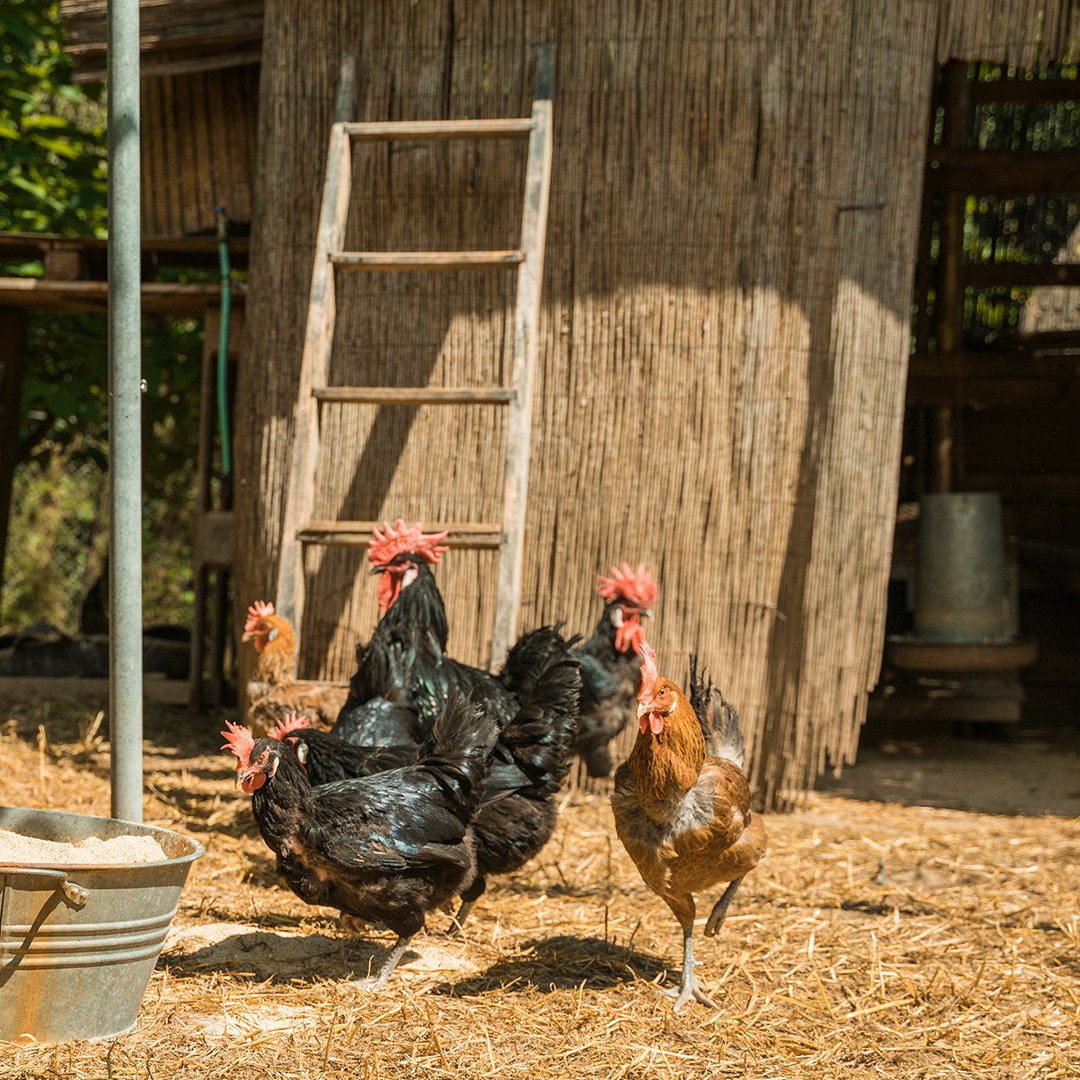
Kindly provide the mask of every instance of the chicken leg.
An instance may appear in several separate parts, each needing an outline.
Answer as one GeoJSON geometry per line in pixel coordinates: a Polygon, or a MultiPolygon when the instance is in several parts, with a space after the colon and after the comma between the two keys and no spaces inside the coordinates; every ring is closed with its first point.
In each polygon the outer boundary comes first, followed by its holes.
{"type": "Polygon", "coordinates": [[[715,936],[723,924],[730,903],[743,879],[743,875],[731,881],[713,908],[708,918],[704,931],[705,936],[715,936]]]}
{"type": "Polygon", "coordinates": [[[692,924],[683,930],[683,964],[682,975],[679,987],[663,991],[668,996],[675,997],[674,1012],[679,1014],[691,998],[711,1008],[718,1008],[717,1004],[704,992],[694,973],[695,961],[693,957],[692,935],[693,929],[692,924]]]}
{"type": "Polygon", "coordinates": [[[414,935],[399,935],[398,939],[387,955],[379,969],[375,974],[363,979],[354,981],[353,985],[362,990],[378,990],[386,983],[414,935]]]}

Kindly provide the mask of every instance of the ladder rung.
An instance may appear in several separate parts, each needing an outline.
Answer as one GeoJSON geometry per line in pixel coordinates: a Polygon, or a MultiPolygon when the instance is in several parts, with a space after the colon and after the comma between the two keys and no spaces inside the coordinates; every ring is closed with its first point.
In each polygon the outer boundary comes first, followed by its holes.
{"type": "Polygon", "coordinates": [[[387,251],[365,252],[340,251],[330,253],[330,260],[336,266],[344,270],[368,271],[464,269],[514,268],[524,261],[524,253],[518,249],[497,251],[423,251],[393,252],[387,251]]]}
{"type": "Polygon", "coordinates": [[[521,137],[530,135],[535,125],[531,118],[510,118],[506,119],[485,119],[429,121],[363,122],[351,122],[343,125],[347,134],[356,139],[390,139],[394,140],[415,138],[430,139],[459,138],[521,137]]]}
{"type": "Polygon", "coordinates": [[[499,387],[456,388],[450,387],[358,387],[337,386],[314,388],[312,394],[320,402],[402,405],[460,404],[507,404],[515,399],[514,389],[499,387]]]}
{"type": "MultiPolygon", "coordinates": [[[[369,542],[374,528],[381,528],[383,523],[379,521],[342,520],[338,521],[314,521],[297,532],[297,539],[305,543],[327,546],[366,546],[369,542]]],[[[427,530],[434,533],[446,530],[450,533],[445,542],[453,548],[499,548],[502,543],[502,532],[500,524],[451,522],[434,524],[426,523],[427,530]]]]}

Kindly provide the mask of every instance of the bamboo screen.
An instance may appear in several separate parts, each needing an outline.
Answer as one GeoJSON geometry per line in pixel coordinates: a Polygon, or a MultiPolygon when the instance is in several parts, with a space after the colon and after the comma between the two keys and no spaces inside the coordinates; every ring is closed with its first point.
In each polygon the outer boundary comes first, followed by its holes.
{"type": "MultiPolygon", "coordinates": [[[[528,114],[537,42],[556,41],[555,150],[530,484],[523,627],[558,618],[588,633],[600,610],[591,585],[612,560],[647,561],[661,586],[650,634],[664,671],[682,679],[694,648],[743,715],[754,782],[767,806],[788,806],[827,764],[852,761],[867,694],[878,674],[897,479],[912,279],[931,86],[937,56],[972,40],[1024,52],[1056,17],[1045,4],[954,4],[853,0],[836,4],[559,2],[267,4],[260,99],[260,156],[246,356],[240,387],[238,606],[265,595],[274,578],[289,430],[301,348],[322,171],[340,50],[352,46],[360,60],[359,119],[448,118],[528,114]],[[1017,45],[1013,27],[1031,28],[1017,45]]],[[[503,421],[493,409],[337,407],[325,410],[317,517],[498,520],[503,421]]],[[[511,331],[512,275],[341,276],[333,380],[345,384],[479,385],[503,377],[511,331]]],[[[520,210],[523,151],[511,144],[401,144],[356,149],[349,247],[513,247],[520,210]]],[[[312,550],[301,675],[342,678],[352,670],[354,644],[375,622],[375,589],[358,552],[312,550]]],[[[454,655],[482,662],[495,604],[493,555],[452,551],[437,574],[448,602],[454,655]]]]}
{"type": "Polygon", "coordinates": [[[142,232],[147,236],[211,235],[216,227],[215,206],[223,205],[230,222],[250,222],[256,159],[258,68],[254,64],[233,68],[157,76],[142,80],[142,232]]]}

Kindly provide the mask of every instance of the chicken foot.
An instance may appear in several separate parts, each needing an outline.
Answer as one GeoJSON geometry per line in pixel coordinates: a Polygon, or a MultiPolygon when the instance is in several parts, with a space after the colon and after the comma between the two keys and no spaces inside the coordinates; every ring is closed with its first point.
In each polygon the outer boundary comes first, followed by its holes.
{"type": "Polygon", "coordinates": [[[354,981],[353,985],[362,990],[378,990],[386,983],[414,935],[410,934],[407,935],[399,935],[398,939],[387,955],[377,973],[366,978],[354,981]]]}
{"type": "Polygon", "coordinates": [[[675,997],[673,1011],[679,1014],[691,998],[700,1003],[712,1008],[719,1008],[715,1001],[706,995],[694,973],[695,961],[693,957],[692,935],[693,929],[692,924],[684,929],[684,954],[682,975],[679,987],[667,989],[663,991],[667,996],[675,997]]]}
{"type": "Polygon", "coordinates": [[[730,882],[722,895],[714,906],[708,918],[704,931],[705,936],[715,936],[721,927],[727,914],[727,909],[744,877],[740,876],[730,882]]]}

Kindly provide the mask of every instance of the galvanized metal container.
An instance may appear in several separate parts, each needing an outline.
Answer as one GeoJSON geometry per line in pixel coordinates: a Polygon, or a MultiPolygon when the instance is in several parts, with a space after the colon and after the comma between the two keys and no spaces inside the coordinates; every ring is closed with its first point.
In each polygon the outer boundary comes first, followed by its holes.
{"type": "Polygon", "coordinates": [[[1000,496],[995,493],[942,493],[923,496],[920,506],[914,623],[916,637],[927,642],[1008,642],[1014,630],[1006,573],[1005,547],[1000,496]]]}
{"type": "Polygon", "coordinates": [[[43,839],[76,842],[91,835],[104,839],[122,835],[154,836],[168,857],[165,861],[128,865],[73,864],[26,867],[0,863],[0,1041],[46,1042],[114,1036],[132,1028],[192,863],[205,852],[200,843],[173,831],[106,818],[53,811],[0,807],[0,828],[43,839]]]}

